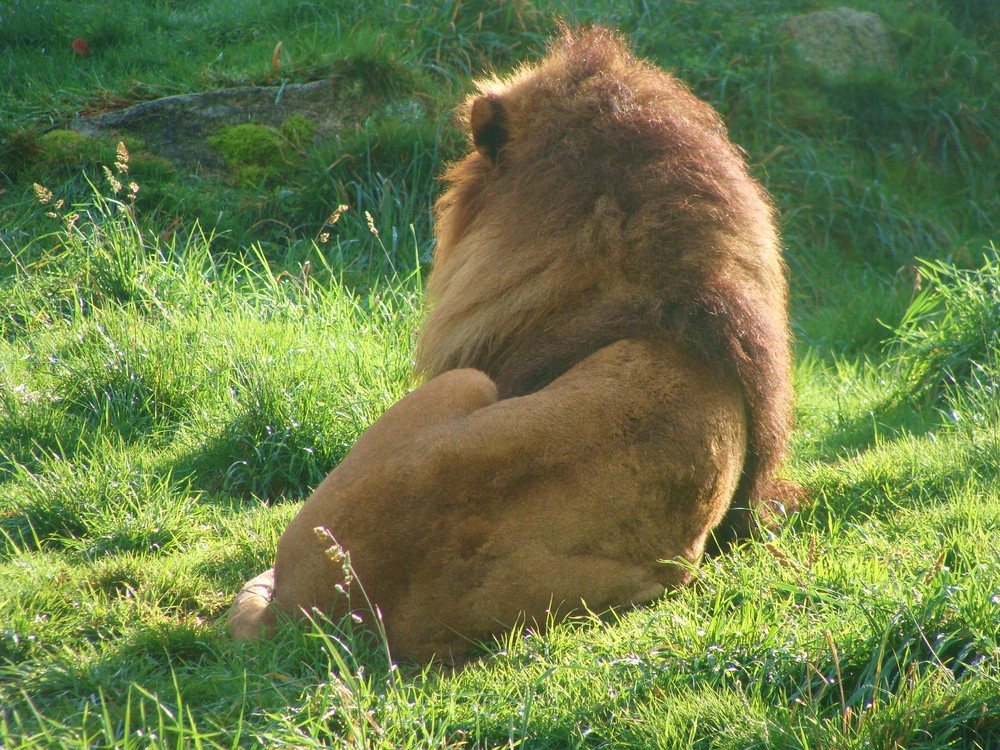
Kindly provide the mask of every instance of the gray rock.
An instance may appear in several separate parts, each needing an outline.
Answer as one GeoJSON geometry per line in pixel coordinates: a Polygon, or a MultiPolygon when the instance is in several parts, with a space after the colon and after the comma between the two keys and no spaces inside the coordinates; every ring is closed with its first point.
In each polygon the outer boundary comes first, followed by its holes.
{"type": "Polygon", "coordinates": [[[69,127],[94,138],[111,134],[130,134],[142,139],[148,150],[194,170],[205,168],[222,168],[222,158],[207,141],[223,126],[253,122],[277,127],[291,114],[303,115],[317,125],[317,137],[321,138],[340,130],[343,124],[337,114],[333,81],[327,80],[303,84],[292,84],[281,87],[244,87],[165,97],[77,121],[69,127]]]}
{"type": "Polygon", "coordinates": [[[889,32],[881,18],[874,13],[858,11],[845,7],[795,16],[787,20],[786,25],[798,54],[805,61],[834,77],[842,77],[855,70],[869,67],[890,68],[895,66],[895,57],[889,32]]]}

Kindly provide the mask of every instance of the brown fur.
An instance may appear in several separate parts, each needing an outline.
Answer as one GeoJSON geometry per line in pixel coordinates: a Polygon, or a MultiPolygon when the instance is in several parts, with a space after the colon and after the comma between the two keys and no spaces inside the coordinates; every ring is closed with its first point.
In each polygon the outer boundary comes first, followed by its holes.
{"type": "Polygon", "coordinates": [[[584,601],[594,609],[648,600],[688,579],[689,568],[665,561],[697,562],[716,528],[716,547],[748,533],[753,510],[770,520],[769,494],[795,502],[772,478],[785,448],[790,422],[791,386],[784,271],[770,203],[712,110],[673,77],[634,58],[611,31],[565,31],[542,61],[507,78],[485,81],[463,110],[475,150],[445,173],[449,187],[435,206],[438,244],[428,290],[432,306],[417,344],[416,367],[429,380],[386,412],[308,500],[280,540],[275,566],[239,595],[230,624],[238,637],[253,636],[273,620],[273,607],[293,615],[315,606],[331,613],[346,612],[343,572],[327,558],[312,529],[323,526],[349,553],[358,579],[382,614],[393,653],[403,659],[461,659],[470,643],[486,640],[525,619],[543,622],[550,605],[565,613],[584,601]]]}

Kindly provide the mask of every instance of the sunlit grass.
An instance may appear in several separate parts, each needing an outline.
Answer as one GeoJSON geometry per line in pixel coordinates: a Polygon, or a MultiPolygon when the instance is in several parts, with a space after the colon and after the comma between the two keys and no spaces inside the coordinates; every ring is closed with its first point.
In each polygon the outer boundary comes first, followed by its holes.
{"type": "Polygon", "coordinates": [[[164,248],[136,226],[125,202],[97,195],[74,223],[62,225],[62,248],[9,276],[3,377],[0,527],[3,531],[0,666],[0,737],[7,746],[186,745],[221,747],[256,741],[311,747],[350,741],[364,747],[530,746],[863,747],[870,743],[919,747],[996,737],[1000,727],[996,628],[1000,492],[995,470],[1000,419],[994,400],[996,343],[988,338],[944,396],[951,409],[915,408],[924,379],[899,379],[903,360],[957,342],[943,371],[954,373],[970,350],[946,326],[970,321],[967,305],[990,301],[992,262],[975,274],[935,265],[936,313],[923,295],[904,316],[893,360],[803,357],[798,371],[800,428],[789,473],[808,487],[816,502],[775,539],[748,545],[703,567],[695,585],[641,610],[560,625],[543,635],[515,633],[458,676],[387,665],[379,638],[351,624],[285,625],[276,641],[237,646],[223,633],[222,616],[241,580],[269,566],[278,535],[307,491],[345,452],[362,429],[408,388],[408,355],[418,318],[420,276],[386,279],[359,293],[344,285],[330,267],[277,271],[260,252],[242,260],[216,261],[204,236],[164,248]]]}
{"type": "MultiPolygon", "coordinates": [[[[726,748],[989,748],[1000,744],[1000,418],[996,251],[981,240],[996,220],[995,161],[975,159],[971,146],[995,147],[996,125],[986,60],[969,68],[973,47],[934,8],[871,2],[900,28],[905,81],[891,84],[898,130],[868,134],[871,102],[844,102],[829,88],[806,107],[797,97],[822,87],[781,55],[777,16],[800,9],[786,0],[751,6],[594,2],[569,12],[615,22],[721,108],[784,211],[796,338],[796,430],[785,474],[806,486],[814,502],[780,532],[702,565],[694,584],[650,606],[507,636],[459,674],[386,661],[386,643],[354,621],[283,624],[275,640],[236,645],[224,632],[224,614],[241,582],[272,564],[276,541],[302,499],[380,413],[410,388],[410,352],[420,317],[423,272],[431,252],[429,212],[441,163],[463,146],[446,119],[470,77],[532,54],[552,20],[526,3],[441,3],[432,9],[361,2],[347,10],[278,0],[255,7],[230,1],[183,9],[168,3],[133,4],[117,18],[83,18],[96,55],[82,60],[55,46],[48,59],[0,52],[0,64],[34,77],[0,77],[17,128],[37,115],[124,93],[137,77],[135,96],[268,80],[275,35],[285,39],[287,80],[309,79],[337,64],[384,92],[423,86],[424,121],[384,108],[305,157],[303,171],[247,195],[248,216],[287,227],[255,244],[217,236],[194,220],[234,206],[203,182],[177,205],[199,207],[181,221],[149,197],[169,172],[136,156],[104,175],[120,156],[112,142],[87,166],[30,160],[34,135],[0,131],[2,154],[27,158],[4,162],[0,236],[0,747],[21,747],[726,748]],[[122,44],[147,20],[156,28],[111,62],[101,45],[122,44]],[[351,41],[340,57],[326,48],[320,32],[351,41]],[[31,185],[38,180],[54,194],[43,206],[31,185]],[[934,31],[933,44],[913,45],[919,30],[934,31]]],[[[87,9],[49,0],[40,14],[17,2],[3,31],[20,52],[76,32],[87,9]]]]}

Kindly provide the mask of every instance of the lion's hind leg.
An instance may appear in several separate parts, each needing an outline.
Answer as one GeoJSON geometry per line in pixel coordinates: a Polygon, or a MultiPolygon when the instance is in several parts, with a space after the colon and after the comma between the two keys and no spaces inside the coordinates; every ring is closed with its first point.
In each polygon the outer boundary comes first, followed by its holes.
{"type": "MultiPolygon", "coordinates": [[[[397,483],[408,468],[422,465],[427,435],[457,419],[497,402],[496,386],[484,373],[470,368],[446,372],[412,391],[392,406],[360,436],[348,454],[307,499],[280,539],[273,568],[247,582],[237,595],[229,617],[229,628],[236,639],[256,638],[276,623],[275,608],[295,618],[315,607],[329,614],[337,613],[346,570],[332,562],[328,555],[329,544],[317,542],[315,529],[322,528],[353,553],[353,561],[367,568],[368,551],[380,549],[380,535],[402,510],[392,503],[401,488],[397,483]]],[[[389,576],[378,574],[376,583],[389,576]]]]}
{"type": "Polygon", "coordinates": [[[596,612],[650,601],[690,579],[710,529],[722,518],[740,476],[746,445],[745,406],[737,384],[679,347],[668,343],[622,340],[603,348],[536,393],[501,400],[428,435],[427,454],[435,459],[409,506],[407,523],[399,528],[425,530],[411,535],[399,532],[392,549],[406,549],[406,563],[387,572],[405,570],[409,576],[393,608],[383,607],[395,656],[414,659],[460,657],[470,642],[486,642],[522,621],[537,625],[585,606],[596,612]]]}

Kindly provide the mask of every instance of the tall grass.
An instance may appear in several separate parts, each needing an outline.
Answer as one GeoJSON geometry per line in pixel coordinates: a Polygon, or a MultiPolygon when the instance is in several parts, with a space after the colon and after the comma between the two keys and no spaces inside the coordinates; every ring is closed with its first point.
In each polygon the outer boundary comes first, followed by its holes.
{"type": "Polygon", "coordinates": [[[924,289],[908,309],[897,330],[900,349],[895,361],[903,374],[906,387],[916,396],[935,395],[944,388],[977,385],[976,391],[991,391],[989,378],[998,371],[1000,352],[1000,268],[996,249],[992,247],[983,257],[983,266],[974,270],[959,269],[943,261],[922,262],[919,269],[924,289]]]}

